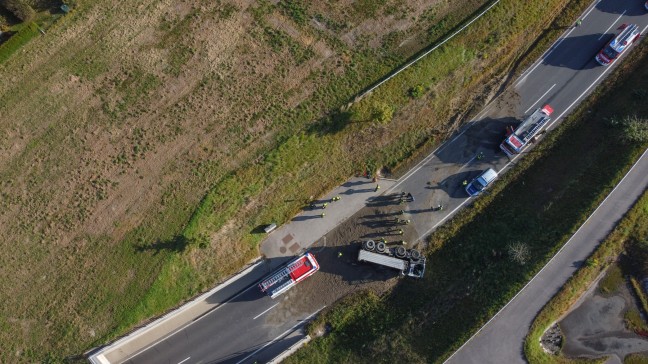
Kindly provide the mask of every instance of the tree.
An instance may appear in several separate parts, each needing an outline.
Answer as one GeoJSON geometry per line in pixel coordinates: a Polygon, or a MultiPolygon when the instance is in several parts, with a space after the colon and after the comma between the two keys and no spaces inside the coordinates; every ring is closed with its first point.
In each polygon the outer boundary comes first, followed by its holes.
{"type": "Polygon", "coordinates": [[[26,3],[22,0],[0,0],[0,6],[4,7],[20,20],[24,22],[29,22],[33,20],[35,13],[33,9],[26,3]]]}

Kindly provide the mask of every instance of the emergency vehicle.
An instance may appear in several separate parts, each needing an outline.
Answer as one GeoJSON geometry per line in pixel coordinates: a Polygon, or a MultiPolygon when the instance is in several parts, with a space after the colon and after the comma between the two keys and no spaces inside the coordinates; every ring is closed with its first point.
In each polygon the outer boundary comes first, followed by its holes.
{"type": "Polygon", "coordinates": [[[285,265],[262,280],[259,284],[260,289],[273,299],[285,292],[303,280],[312,275],[319,270],[319,265],[312,253],[306,253],[285,265]]]}
{"type": "Polygon", "coordinates": [[[538,109],[524,120],[516,129],[508,131],[509,134],[506,138],[500,145],[500,149],[502,150],[510,157],[521,152],[533,138],[544,126],[550,120],[550,116],[553,112],[551,106],[547,104],[542,108],[538,109]]]}
{"type": "Polygon", "coordinates": [[[597,54],[595,58],[598,63],[604,66],[611,64],[614,60],[630,46],[634,41],[638,39],[640,35],[638,26],[635,24],[630,24],[628,25],[624,24],[619,28],[623,30],[615,37],[597,54]]]}

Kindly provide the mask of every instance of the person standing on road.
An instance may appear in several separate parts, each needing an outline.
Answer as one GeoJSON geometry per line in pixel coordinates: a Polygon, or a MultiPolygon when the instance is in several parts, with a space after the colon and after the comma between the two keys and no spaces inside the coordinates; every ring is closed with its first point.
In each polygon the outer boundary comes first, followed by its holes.
{"type": "Polygon", "coordinates": [[[582,23],[582,19],[578,19],[576,22],[576,27],[580,26],[582,23]]]}
{"type": "Polygon", "coordinates": [[[380,189],[380,185],[376,185],[374,192],[376,192],[380,189]]]}

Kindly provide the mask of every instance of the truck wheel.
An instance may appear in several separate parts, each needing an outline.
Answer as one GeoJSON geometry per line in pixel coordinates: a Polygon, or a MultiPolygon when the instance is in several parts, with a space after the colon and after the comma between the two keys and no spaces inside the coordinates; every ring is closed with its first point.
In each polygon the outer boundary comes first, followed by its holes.
{"type": "Polygon", "coordinates": [[[376,245],[376,251],[380,253],[384,253],[386,250],[386,246],[384,242],[378,242],[376,245]]]}
{"type": "Polygon", "coordinates": [[[376,249],[376,244],[373,240],[370,240],[363,242],[363,246],[364,250],[370,251],[374,251],[375,247],[376,249]]]}
{"type": "Polygon", "coordinates": [[[412,260],[417,261],[419,260],[421,256],[420,252],[414,249],[413,248],[410,252],[410,257],[411,255],[412,260]]]}
{"type": "Polygon", "coordinates": [[[396,257],[401,258],[405,258],[406,256],[406,251],[405,247],[401,246],[399,246],[395,248],[395,253],[396,257]]]}

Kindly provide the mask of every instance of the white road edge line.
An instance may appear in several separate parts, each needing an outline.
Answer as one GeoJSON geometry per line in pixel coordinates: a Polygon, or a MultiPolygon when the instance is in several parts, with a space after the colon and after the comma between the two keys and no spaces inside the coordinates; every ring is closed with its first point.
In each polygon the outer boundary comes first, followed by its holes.
{"type": "Polygon", "coordinates": [[[297,326],[301,325],[305,321],[307,321],[326,307],[327,306],[324,306],[319,309],[286,331],[267,343],[263,346],[247,356],[235,364],[240,364],[246,360],[260,351],[264,349],[268,346],[274,343],[294,330],[297,326]]]}
{"type": "Polygon", "coordinates": [[[603,37],[607,35],[607,33],[623,16],[625,14],[626,10],[624,10],[622,14],[616,19],[615,20],[603,33],[597,40],[601,40],[603,37]]]}
{"type": "Polygon", "coordinates": [[[185,362],[191,358],[189,357],[179,362],[178,364],[181,364],[185,362]]]}
{"type": "Polygon", "coordinates": [[[524,113],[525,114],[526,114],[539,102],[557,85],[555,84],[553,84],[544,94],[527,109],[524,113]]]}
{"type": "Polygon", "coordinates": [[[616,190],[639,163],[648,153],[648,149],[647,149],[624,176],[614,188],[576,231],[570,238],[559,250],[527,284],[503,307],[485,324],[448,358],[443,362],[446,363],[476,336],[507,307],[512,302],[534,281],[536,277],[542,273],[545,269],[561,252],[572,240],[575,235],[584,227],[595,213],[604,205],[607,200],[616,190]]]}
{"type": "Polygon", "coordinates": [[[422,234],[421,234],[417,240],[417,241],[420,240],[429,234],[440,225],[444,223],[449,217],[453,216],[455,212],[461,208],[469,201],[470,201],[470,198],[467,198],[454,209],[439,221],[439,222],[422,234]]]}
{"type": "MultiPolygon", "coordinates": [[[[520,86],[518,85],[525,80],[527,76],[531,74],[542,62],[545,58],[549,56],[564,40],[566,38],[576,29],[574,28],[570,28],[546,51],[543,54],[532,68],[527,71],[523,72],[520,76],[514,87],[520,86]]],[[[595,8],[595,6],[601,1],[595,1],[581,19],[584,20],[595,8]]]]}
{"type": "MultiPolygon", "coordinates": [[[[608,72],[613,68],[609,66],[601,73],[601,75],[594,80],[572,103],[555,119],[551,121],[547,128],[548,129],[557,121],[561,118],[568,112],[569,112],[572,107],[586,94],[590,91],[590,89],[598,83],[600,79],[608,73],[608,72]]],[[[617,61],[619,61],[621,57],[618,58],[617,61]]]]}
{"type": "Polygon", "coordinates": [[[122,362],[126,362],[143,353],[152,347],[169,338],[173,336],[179,332],[185,329],[214,312],[218,310],[218,309],[247,291],[252,288],[257,286],[256,284],[252,284],[252,285],[234,296],[225,301],[218,306],[213,309],[209,312],[192,321],[186,325],[179,328],[155,342],[149,345],[135,353],[122,362]]]}
{"type": "MultiPolygon", "coordinates": [[[[419,170],[423,167],[423,165],[434,157],[435,153],[442,151],[446,147],[454,142],[458,138],[461,136],[473,126],[474,126],[474,122],[467,124],[465,128],[459,134],[449,141],[441,145],[434,150],[427,156],[417,164],[414,168],[409,171],[398,180],[399,181],[385,192],[388,193],[392,191],[401,184],[408,179],[419,170]]],[[[479,120],[486,112],[490,110],[492,104],[487,106],[479,113],[475,116],[474,120],[479,120]]]]}
{"type": "Polygon", "coordinates": [[[277,303],[261,313],[253,318],[253,320],[255,320],[259,317],[266,313],[278,305],[280,303],[277,303]]]}

